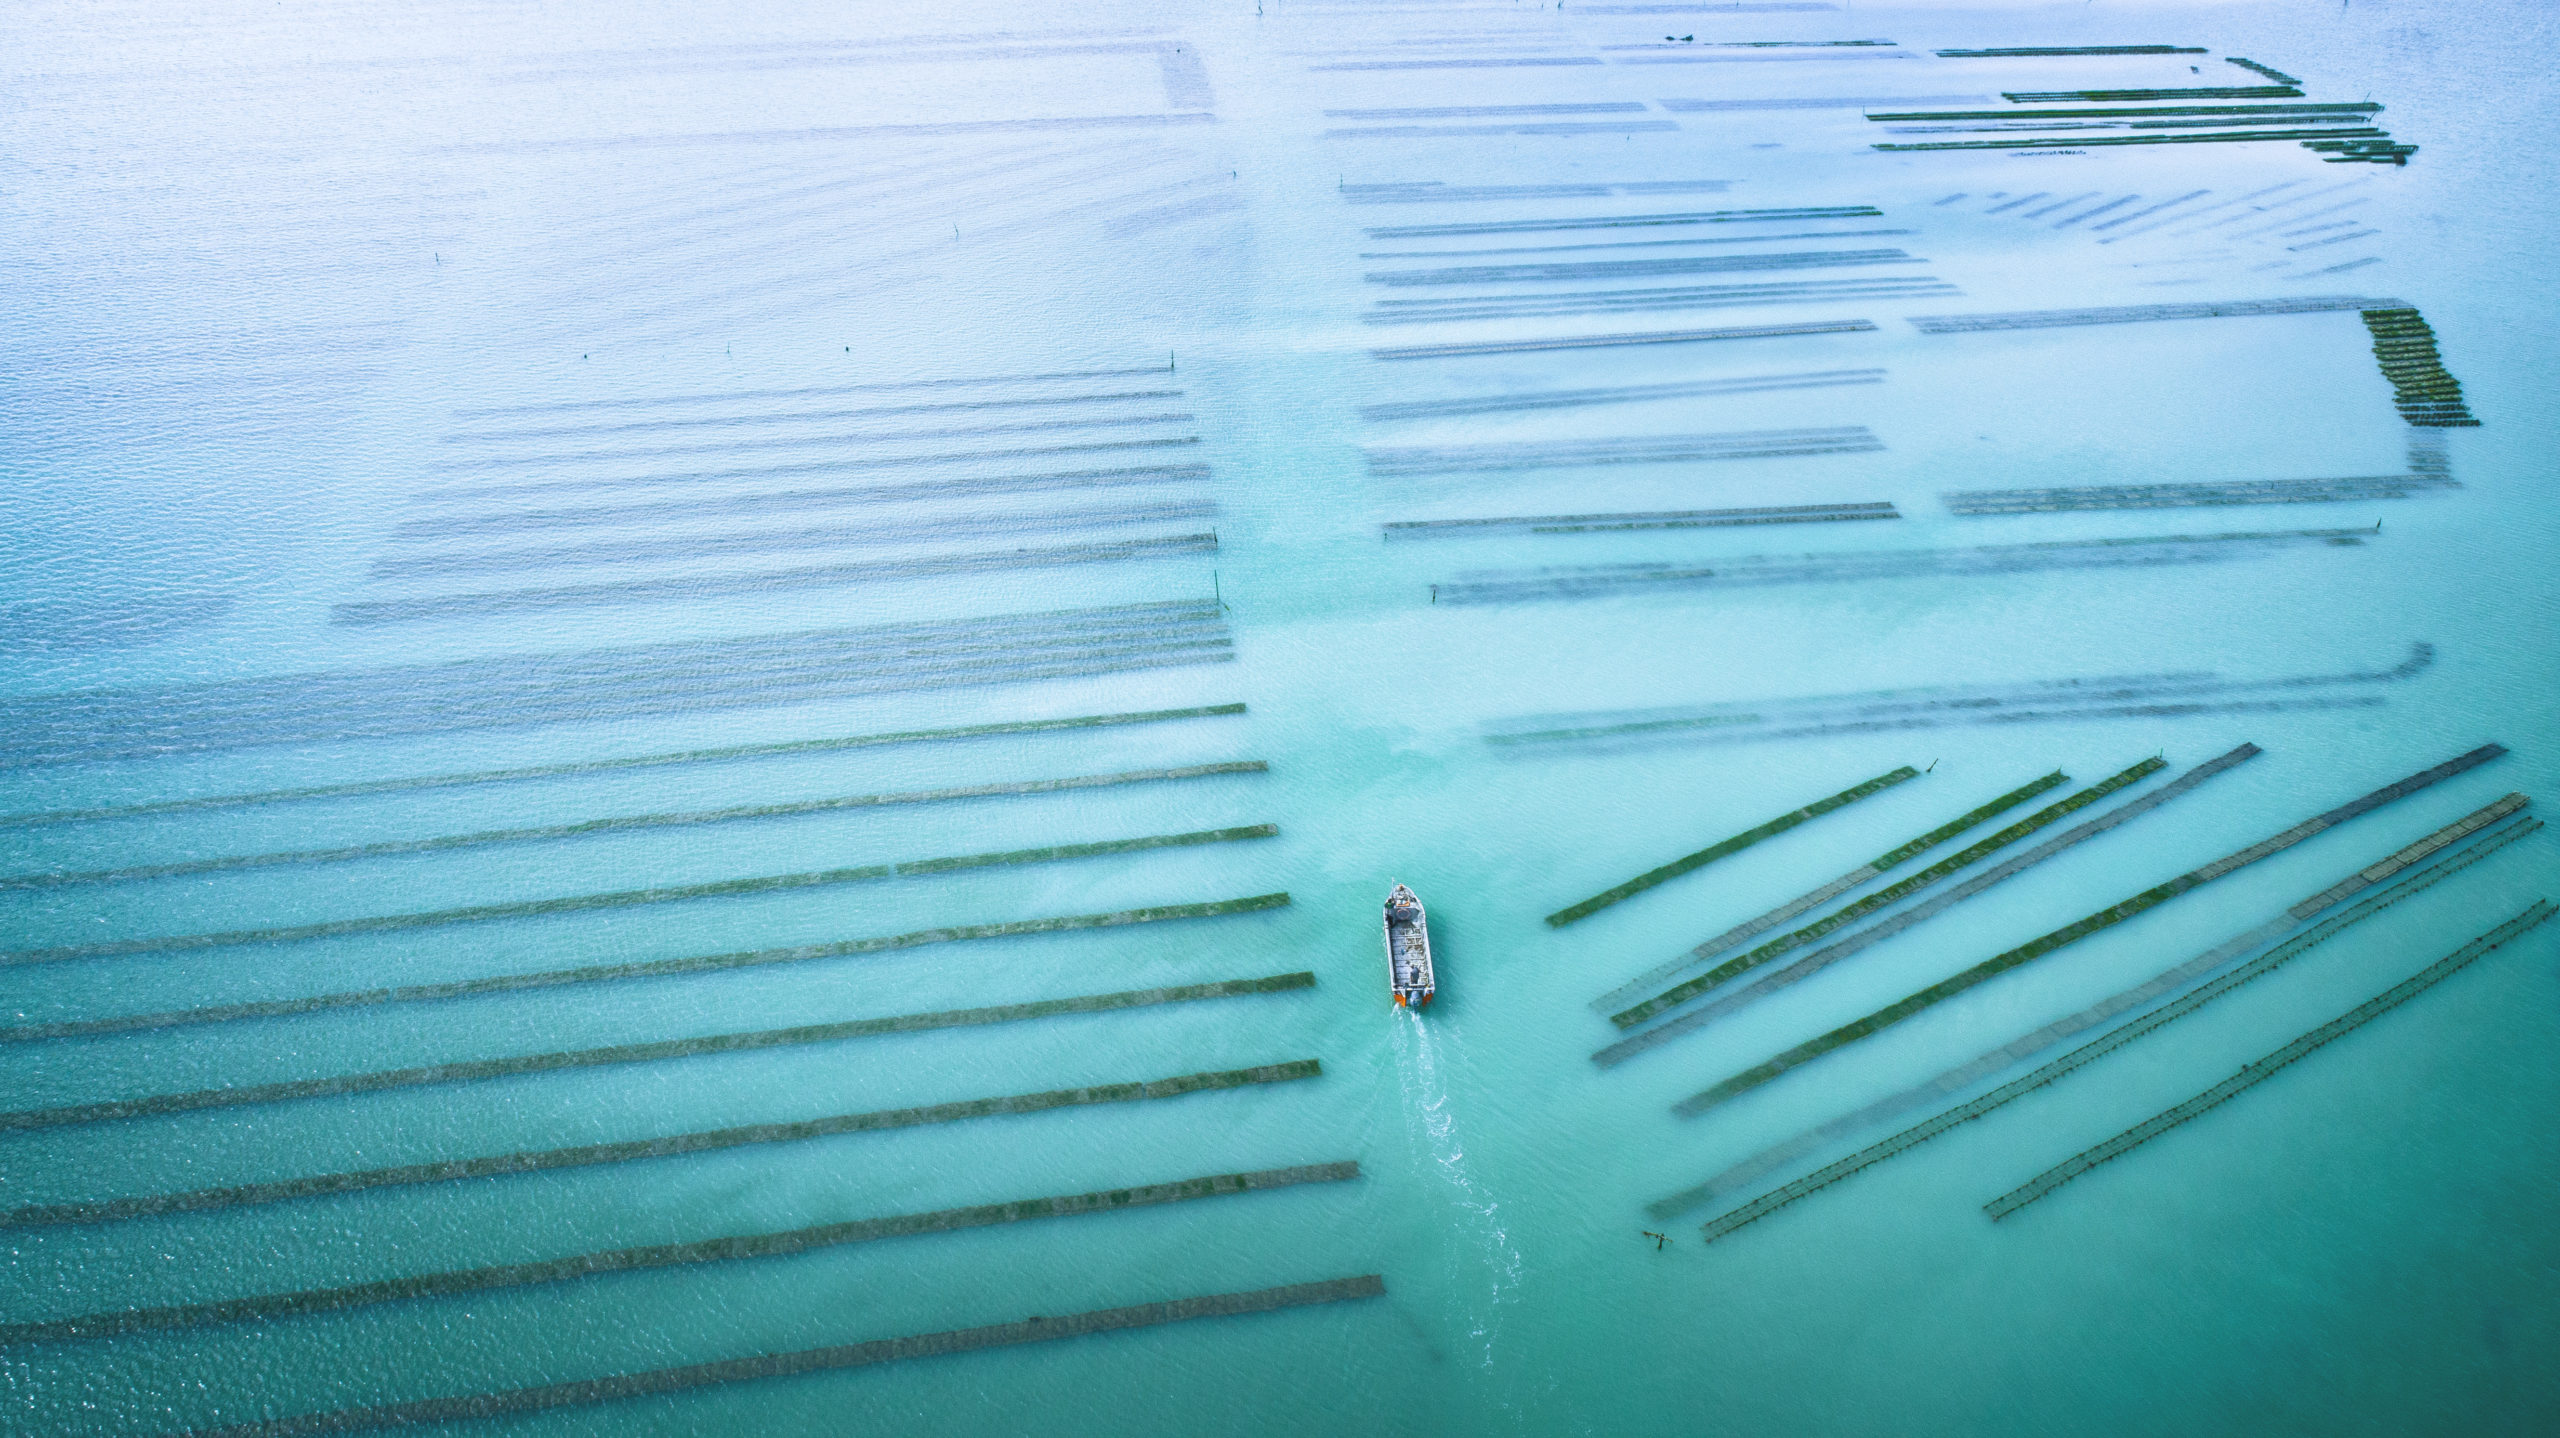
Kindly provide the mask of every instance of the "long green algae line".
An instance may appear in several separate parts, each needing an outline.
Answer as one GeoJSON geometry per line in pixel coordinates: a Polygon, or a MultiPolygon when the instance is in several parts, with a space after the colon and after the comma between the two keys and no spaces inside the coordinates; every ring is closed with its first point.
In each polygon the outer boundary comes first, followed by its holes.
{"type": "MultiPolygon", "coordinates": [[[[2490,812],[2514,813],[2505,799],[2361,871],[2347,882],[2388,885],[2245,963],[2013,1080],[1712,1218],[1703,1227],[1710,1241],[2045,1086],[2284,964],[2344,931],[2473,865],[2543,827],[2539,819],[2524,818],[2402,876],[2403,870],[2476,833],[2490,812]]],[[[1740,1188],[1813,1149],[1966,1087],[2211,972],[2282,929],[2272,925],[2254,929],[2177,966],[1917,1085],[1736,1163],[1703,1183],[1647,1206],[1651,1216],[1665,1219],[1740,1188]]]]}
{"type": "Polygon", "coordinates": [[[1313,988],[1315,974],[1302,971],[1253,979],[1229,980],[963,1009],[469,1061],[145,1096],[44,1109],[0,1112],[0,1132],[23,1131],[193,1111],[349,1095],[403,1087],[468,1082],[573,1068],[663,1061],[688,1057],[1019,1021],[1313,988]]]}
{"type": "Polygon", "coordinates": [[[2538,899],[2525,910],[2390,989],[2243,1068],[2220,1084],[2054,1166],[2026,1183],[1984,1205],[1984,1211],[1997,1222],[2093,1168],[2121,1156],[2274,1076],[2277,1072],[2422,993],[2484,955],[2540,925],[2556,912],[2549,900],[2538,899]]]}
{"type": "Polygon", "coordinates": [[[1591,1055],[1594,1062],[1605,1068],[1691,1032],[1760,997],[1806,979],[1828,967],[1950,909],[2040,863],[2180,797],[2262,752],[2255,744],[2246,743],[2191,769],[2157,790],[2128,801],[1989,868],[1942,893],[1870,925],[1654,1027],[1630,1035],[1591,1055]]]}
{"type": "Polygon", "coordinates": [[[571,1281],[601,1274],[694,1264],[787,1256],[831,1247],[1049,1218],[1081,1216],[1360,1177],[1357,1161],[1337,1162],[1190,1178],[1170,1182],[813,1226],[790,1230],[585,1253],[552,1260],[430,1273],[341,1286],[202,1303],[116,1310],[62,1319],[0,1325],[0,1345],[60,1341],[291,1317],[384,1303],[571,1281]]]}
{"type": "Polygon", "coordinates": [[[2488,744],[2316,816],[2263,841],[2163,883],[1978,964],[1851,1023],[1809,1040],[1673,1105],[1674,1113],[1690,1118],[1785,1073],[1912,1016],[2006,972],[2299,843],[2327,829],[2507,753],[2502,745],[2488,744]]]}
{"type": "MultiPolygon", "coordinates": [[[[2155,758],[2013,824],[1941,862],[1752,950],[1611,1017],[1613,1024],[1626,1029],[1872,912],[1945,875],[2166,765],[2155,758]]],[[[2068,781],[2059,769],[1915,839],[1853,872],[1857,880],[1842,884],[1842,890],[1878,876],[1990,818],[2068,781]]]]}
{"type": "Polygon", "coordinates": [[[830,752],[885,745],[950,741],[989,736],[1037,733],[1245,714],[1245,703],[1040,720],[1031,720],[687,750],[627,757],[177,799],[0,816],[0,828],[33,826],[582,775],[620,770],[830,752]]]}
{"type": "Polygon", "coordinates": [[[1906,765],[1779,817],[1638,876],[1604,892],[1546,916],[1549,926],[1561,927],[1712,862],[1748,848],[1761,841],[1889,787],[1919,776],[1919,771],[1906,765]]]}
{"type": "Polygon", "coordinates": [[[0,1028],[0,1043],[79,1037],[291,1015],[376,1004],[444,1000],[560,985],[648,978],[887,952],[927,945],[1109,928],[1173,920],[1232,916],[1284,907],[1292,903],[1289,893],[1279,892],[1233,899],[995,923],[941,927],[893,935],[820,943],[352,991],[289,999],[255,1001],[171,1011],[0,1028]]]}
{"type": "Polygon", "coordinates": [[[304,940],[721,897],[789,891],[887,878],[949,872],[992,866],[1047,862],[1277,836],[1278,826],[1269,823],[1240,827],[718,881],[341,920],[286,927],[110,941],[0,953],[0,966],[304,940]]]}
{"type": "MultiPolygon", "coordinates": [[[[1592,1002],[1595,1009],[1609,1015],[1613,1008],[1643,997],[1644,991],[1692,964],[1705,961],[1873,879],[1979,823],[2061,783],[2068,777],[2058,770],[1889,851],[1792,900],[1740,924],[1653,969],[1592,1002]]],[[[1626,1020],[1611,1014],[1623,1026],[1626,1020]]]]}
{"type": "Polygon", "coordinates": [[[489,1393],[431,1399],[359,1409],[346,1409],[184,1432],[174,1438],[285,1438],[501,1416],[688,1390],[722,1383],[782,1377],[1180,1322],[1385,1296],[1383,1277],[1369,1274],[1242,1292],[1221,1294],[831,1347],[755,1356],[489,1393]]]}
{"type": "Polygon", "coordinates": [[[0,876],[0,890],[124,882],[267,867],[326,863],[460,850],[513,843],[554,841],[603,834],[811,815],[872,808],[1066,792],[1089,789],[1268,772],[1267,760],[1242,760],[1145,770],[734,806],[719,809],[609,816],[581,821],[333,847],[201,859],[106,870],[42,872],[0,876]]]}
{"type": "Polygon", "coordinates": [[[511,1153],[101,1201],[27,1205],[0,1212],[0,1227],[104,1222],[148,1215],[250,1206],[322,1195],[626,1162],[760,1145],[1100,1104],[1166,1099],[1199,1092],[1311,1079],[1322,1072],[1318,1060],[1306,1059],[1256,1067],[905,1108],[676,1134],[653,1138],[511,1153]]]}

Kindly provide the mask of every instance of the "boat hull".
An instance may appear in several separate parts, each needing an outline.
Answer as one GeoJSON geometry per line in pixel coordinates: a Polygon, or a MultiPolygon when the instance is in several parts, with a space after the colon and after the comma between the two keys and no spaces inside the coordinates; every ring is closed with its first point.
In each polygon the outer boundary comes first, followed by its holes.
{"type": "Polygon", "coordinates": [[[1436,975],[1423,905],[1408,887],[1397,883],[1384,906],[1384,936],[1391,992],[1396,1005],[1417,1009],[1430,1003],[1436,992],[1436,975]]]}

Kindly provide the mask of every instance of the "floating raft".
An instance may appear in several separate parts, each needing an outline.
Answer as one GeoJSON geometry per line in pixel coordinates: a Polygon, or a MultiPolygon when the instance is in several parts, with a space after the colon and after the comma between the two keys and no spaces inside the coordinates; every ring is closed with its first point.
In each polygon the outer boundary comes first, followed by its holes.
{"type": "Polygon", "coordinates": [[[2489,952],[2540,925],[2558,911],[2548,900],[2537,900],[2527,909],[2399,984],[2251,1064],[2216,1086],[2102,1143],[2087,1149],[1983,1206],[1995,1222],[2040,1199],[2075,1178],[2228,1101],[2309,1054],[2417,996],[2489,952]]]}
{"type": "Polygon", "coordinates": [[[2149,45],[2059,47],[2007,47],[1976,49],[1939,49],[1932,53],[1941,58],[2000,58],[2193,54],[2207,53],[2203,48],[2153,44],[2149,45]]]}
{"type": "Polygon", "coordinates": [[[1594,1062],[1605,1068],[1685,1035],[1758,998],[1808,978],[1826,968],[1933,917],[2032,866],[2180,796],[2261,752],[2254,744],[2244,744],[2193,769],[2158,790],[2128,802],[2010,858],[1940,894],[1867,927],[1655,1027],[1627,1037],[1592,1055],[1594,1062]]]}
{"type": "Polygon", "coordinates": [[[2433,331],[2415,308],[2373,308],[2362,311],[2362,318],[2372,336],[2374,353],[2384,376],[2395,388],[2395,405],[2408,425],[2428,428],[2477,427],[2480,423],[2467,409],[2459,383],[2444,369],[2433,331]]]}
{"type": "Polygon", "coordinates": [[[1730,856],[1798,825],[1920,775],[1919,771],[1904,765],[1661,866],[1545,917],[1550,927],[1562,927],[1724,857],[1730,856]]]}
{"type": "MultiPolygon", "coordinates": [[[[1952,858],[1855,902],[1652,997],[1608,1016],[1620,1029],[1631,1028],[1895,900],[1989,850],[1978,843],[1952,858]]],[[[1993,817],[2069,781],[2059,769],[2001,795],[1885,853],[1816,891],[1830,897],[1872,880],[1993,817]]],[[[2023,828],[2014,825],[1985,843],[1994,848],[2079,806],[2066,801],[2037,815],[2023,828]]],[[[2147,761],[2143,774],[2162,766],[2157,759],[2147,761]]],[[[2079,803],[2088,802],[2107,790],[2097,790],[2079,803]]],[[[1682,962],[1703,956],[1695,949],[1682,962]]]]}
{"type": "Polygon", "coordinates": [[[1971,516],[2049,512],[2240,506],[2266,504],[2361,501],[2405,498],[2417,493],[2462,487],[2447,474],[2411,474],[2368,477],[2011,489],[1945,492],[1940,497],[1952,513],[1971,516]]]}
{"type": "Polygon", "coordinates": [[[2181,875],[1975,965],[1860,1018],[1797,1045],[1756,1066],[1741,1071],[1673,1105],[1674,1114],[1691,1118],[1781,1076],[2048,954],[2132,918],[2185,893],[2280,852],[2333,827],[2506,754],[2504,746],[2488,744],[2306,820],[2264,840],[2181,875]]]}
{"type": "Polygon", "coordinates": [[[97,1223],[170,1213],[236,1208],[377,1188],[414,1186],[562,1169],[614,1164],[864,1132],[874,1132],[1073,1107],[1169,1099],[1195,1093],[1311,1079],[1322,1073],[1318,1059],[1305,1059],[1242,1069],[967,1100],[891,1110],[837,1115],[544,1150],[533,1150],[117,1199],[25,1205],[0,1211],[0,1227],[97,1223]]]}
{"type": "Polygon", "coordinates": [[[41,1109],[0,1112],[0,1132],[16,1132],[204,1110],[344,1096],[413,1086],[463,1083],[577,1068],[656,1062],[716,1054],[840,1042],[849,1040],[1272,993],[1314,987],[1312,971],[1278,975],[774,1029],[466,1061],[142,1096],[41,1109]]]}
{"type": "Polygon", "coordinates": [[[973,925],[959,925],[824,943],[618,963],[144,1013],[0,1027],[0,1043],[37,1041],[286,1016],[344,1008],[474,997],[526,989],[660,977],[876,954],[929,945],[1089,930],[1184,919],[1224,917],[1289,906],[1290,895],[1280,892],[1232,899],[973,925]]]}
{"type": "Polygon", "coordinates": [[[563,824],[512,828],[325,848],[216,857],[108,870],[62,871],[0,875],[0,890],[127,882],[279,866],[307,865],[460,850],[515,843],[563,840],[613,833],[812,815],[884,807],[1032,795],[1268,771],[1266,760],[1221,762],[1162,769],[953,787],[944,789],[843,796],[683,812],[608,816],[563,824]]]}
{"type": "MultiPolygon", "coordinates": [[[[2352,884],[2387,885],[2249,962],[2117,1027],[2026,1075],[1714,1217],[1703,1228],[1710,1241],[2041,1088],[2318,946],[2337,934],[2541,828],[2539,820],[2521,819],[2411,873],[2403,870],[2476,833],[2486,809],[2359,872],[2325,893],[2337,893],[2352,884]]],[[[1926,1081],[1757,1153],[1697,1186],[1648,1206],[1661,1219],[1735,1192],[1821,1147],[1966,1089],[2075,1035],[2176,991],[2231,962],[2296,923],[2290,912],[2275,924],[2260,926],[2205,953],[1926,1081]]],[[[2504,800],[2490,810],[2511,812],[2504,800]]]]}
{"type": "Polygon", "coordinates": [[[1910,317],[1910,322],[1924,333],[1938,334],[2229,317],[2257,316],[2355,310],[2393,309],[2401,304],[2396,300],[2351,296],[2318,296],[2263,300],[2127,306],[2044,311],[1910,317]]]}
{"type": "Polygon", "coordinates": [[[0,816],[0,827],[21,827],[530,780],[654,767],[737,761],[779,756],[824,753],[875,746],[954,741],[998,735],[1028,734],[1245,714],[1245,704],[1232,703],[1176,709],[1003,722],[955,727],[728,746],[594,760],[164,800],[0,816]]]}
{"type": "Polygon", "coordinates": [[[1900,519],[1902,515],[1890,501],[1793,506],[1412,521],[1389,522],[1381,526],[1385,539],[1394,540],[1510,532],[1560,534],[1900,519]]]}
{"type": "Polygon", "coordinates": [[[1360,1177],[1356,1160],[1206,1176],[1170,1182],[821,1225],[779,1232],[726,1235],[710,1239],[585,1253],[551,1260],[412,1275],[352,1285],[191,1304],[117,1310],[60,1319],[0,1325],[0,1345],[92,1338],[302,1316],[397,1301],[456,1296],[505,1288],[573,1281],[598,1275],[686,1265],[788,1256],[840,1246],[1028,1221],[1120,1211],[1360,1177]]]}
{"type": "Polygon", "coordinates": [[[702,1388],[725,1383],[799,1375],[1180,1322],[1384,1296],[1383,1278],[1372,1274],[1251,1291],[1206,1296],[838,1346],[761,1355],[508,1390],[308,1414],[188,1431],[176,1438],[282,1438],[286,1435],[363,1431],[536,1412],[702,1388]]]}
{"type": "Polygon", "coordinates": [[[634,890],[564,896],[429,911],[369,916],[283,927],[136,938],[0,952],[0,966],[310,940],[725,897],[794,891],[898,877],[913,877],[979,868],[1049,862],[1274,837],[1278,826],[1263,824],[1217,830],[1061,845],[998,853],[956,856],[634,890]]]}

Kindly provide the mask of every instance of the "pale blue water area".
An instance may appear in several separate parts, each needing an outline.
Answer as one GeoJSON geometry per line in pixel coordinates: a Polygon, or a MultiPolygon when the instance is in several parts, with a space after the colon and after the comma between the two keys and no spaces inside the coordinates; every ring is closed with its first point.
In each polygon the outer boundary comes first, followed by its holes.
{"type": "Polygon", "coordinates": [[[1376,1275],[1146,1325],[772,1377],[744,1370],[481,1418],[413,1411],[458,1433],[2461,1434],[2560,1428],[2555,930],[2531,929],[2250,1089],[1995,1222],[1983,1206],[2408,979],[2553,891],[2553,838],[2528,832],[2083,1071],[1713,1239],[1700,1224],[2067,1050],[1990,1071],[1675,1213],[1652,1204],[2192,958],[2502,797],[2554,784],[2554,590],[2551,17],[2524,4],[1368,4],[363,6],[21,4],[4,18],[0,796],[0,830],[0,1430],[144,1435],[372,1409],[1376,1275]],[[1896,878],[2156,753],[2143,794],[2245,741],[2262,756],[1812,976],[1605,1070],[1599,995],[2043,773],[2061,787],[1893,872],[1896,878]],[[733,1236],[1346,1162],[1283,1187],[738,1258],[271,1312],[191,1307],[733,1236]],[[1315,1076],[527,1172],[101,1212],[111,1201],[1313,1061],[1315,1076]],[[37,1115],[81,1104],[1307,972],[1311,987],[180,1110],[37,1115]],[[2370,791],[2493,742],[2510,751],[2069,944],[1689,1118],[1670,1106],[1752,1065],[2370,791]],[[1545,914],[1898,766],[1925,772],[1560,928],[1545,914]],[[1377,906],[1399,879],[1428,903],[1441,993],[1419,1016],[1388,1004],[1377,906]],[[857,940],[1287,894],[1234,913],[851,950],[857,940]],[[352,1001],[364,992],[653,962],[687,971],[352,1001]],[[2268,481],[2306,502],[2202,505],[2091,489],[2268,481]],[[1913,318],[2181,306],[2026,327],[1918,326],[1913,318]],[[702,891],[704,885],[975,856],[1003,861],[702,891]],[[2420,314],[2461,402],[2433,384],[2401,308],[2420,314]],[[853,746],[804,743],[970,726],[1007,731],[853,746]],[[1026,722],[1241,706],[1140,722],[1028,729],[1026,722]]]}

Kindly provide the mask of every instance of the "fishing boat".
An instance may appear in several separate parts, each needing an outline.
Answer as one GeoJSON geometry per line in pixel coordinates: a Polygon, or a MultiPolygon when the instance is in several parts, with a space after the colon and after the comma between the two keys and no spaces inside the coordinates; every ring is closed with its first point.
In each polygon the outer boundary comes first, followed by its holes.
{"type": "Polygon", "coordinates": [[[1436,982],[1424,908],[1417,896],[1400,882],[1394,886],[1384,906],[1384,933],[1392,994],[1396,1005],[1417,1008],[1428,1004],[1435,994],[1436,982]]]}

